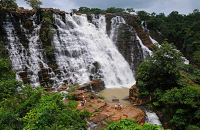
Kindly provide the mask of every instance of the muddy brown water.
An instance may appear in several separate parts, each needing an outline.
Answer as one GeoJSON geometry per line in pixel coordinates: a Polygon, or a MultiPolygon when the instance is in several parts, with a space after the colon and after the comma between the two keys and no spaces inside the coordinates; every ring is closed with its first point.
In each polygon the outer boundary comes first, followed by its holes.
{"type": "MultiPolygon", "coordinates": [[[[99,95],[101,95],[105,97],[105,99],[109,101],[110,102],[114,102],[111,100],[115,98],[120,100],[119,101],[120,102],[121,104],[132,105],[132,103],[127,100],[123,100],[128,96],[129,96],[129,88],[122,87],[124,88],[108,88],[103,90],[99,92],[99,95]]],[[[118,103],[118,101],[117,102],[115,103],[118,103]]]]}

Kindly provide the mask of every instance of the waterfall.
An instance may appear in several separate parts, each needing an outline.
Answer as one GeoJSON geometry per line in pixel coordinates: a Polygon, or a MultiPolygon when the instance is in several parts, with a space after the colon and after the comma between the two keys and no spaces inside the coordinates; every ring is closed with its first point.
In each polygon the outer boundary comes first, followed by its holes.
{"type": "MultiPolygon", "coordinates": [[[[36,87],[40,86],[40,80],[44,80],[39,77],[39,73],[41,72],[41,65],[44,68],[51,70],[44,61],[43,54],[43,47],[41,42],[39,38],[39,32],[41,25],[36,25],[33,20],[33,24],[34,28],[32,32],[30,32],[24,28],[23,27],[20,21],[19,20],[20,25],[20,29],[23,30],[28,41],[28,46],[26,49],[24,46],[20,41],[17,35],[17,33],[14,26],[11,19],[10,21],[10,16],[8,13],[6,16],[7,19],[3,26],[5,28],[7,36],[8,41],[7,42],[7,48],[9,52],[10,56],[10,59],[12,63],[12,68],[17,72],[16,75],[18,81],[22,81],[22,80],[26,83],[30,83],[31,87],[36,87]],[[27,75],[25,76],[27,77],[22,79],[20,75],[27,75]]],[[[55,77],[52,71],[48,71],[48,75],[50,78],[55,77]]]]}
{"type": "Polygon", "coordinates": [[[125,20],[120,16],[115,16],[117,17],[113,17],[111,20],[111,32],[110,37],[113,42],[116,43],[118,36],[118,31],[119,27],[123,25],[124,24],[126,24],[125,20]]]}
{"type": "Polygon", "coordinates": [[[56,48],[56,61],[61,72],[62,80],[72,79],[73,82],[77,82],[80,84],[84,83],[96,78],[100,78],[104,81],[107,88],[129,87],[135,83],[135,78],[134,80],[133,74],[128,64],[121,54],[118,51],[115,45],[111,39],[110,39],[106,33],[106,25],[105,16],[101,15],[97,17],[92,16],[92,21],[96,23],[96,27],[94,24],[88,22],[86,16],[72,15],[74,16],[66,15],[64,20],[58,15],[54,15],[54,20],[57,27],[58,34],[54,35],[53,42],[56,48]]]}
{"type": "Polygon", "coordinates": [[[139,37],[140,36],[136,36],[138,41],[139,41],[141,47],[143,52],[143,57],[145,60],[145,57],[150,56],[152,55],[152,51],[150,50],[149,49],[149,48],[144,45],[139,37]]]}
{"type": "Polygon", "coordinates": [[[159,118],[156,113],[144,107],[140,106],[134,106],[139,109],[140,109],[146,114],[145,119],[145,123],[155,124],[158,125],[162,126],[162,124],[159,118]]]}
{"type": "MultiPolygon", "coordinates": [[[[52,31],[56,32],[53,36],[51,45],[56,47],[54,52],[55,58],[56,69],[51,65],[49,65],[44,49],[44,46],[40,39],[40,32],[42,24],[37,24],[33,21],[33,30],[28,30],[23,27],[23,23],[19,20],[19,27],[15,27],[14,19],[10,14],[6,14],[6,22],[3,23],[3,26],[6,31],[7,37],[7,48],[9,52],[13,68],[16,72],[17,81],[22,81],[25,83],[30,83],[32,87],[42,86],[59,88],[65,84],[69,84],[74,83],[83,84],[97,78],[103,80],[107,88],[112,88],[129,87],[135,84],[135,80],[134,75],[129,65],[122,55],[121,55],[112,39],[117,36],[116,34],[119,26],[121,23],[125,24],[123,18],[118,16],[112,19],[112,32],[110,38],[106,32],[106,22],[105,15],[91,15],[92,19],[92,23],[89,22],[86,15],[78,16],[80,15],[75,15],[71,16],[67,14],[63,17],[53,13],[54,26],[52,26],[52,31]],[[28,39],[26,45],[17,34],[19,30],[16,29],[20,29],[24,35],[22,38],[28,39]]],[[[31,18],[31,20],[35,20],[35,15],[31,18]]]]}
{"type": "Polygon", "coordinates": [[[155,112],[153,112],[149,110],[147,110],[145,109],[144,111],[146,115],[146,120],[145,121],[146,123],[155,124],[162,126],[162,124],[159,119],[155,112]]]}

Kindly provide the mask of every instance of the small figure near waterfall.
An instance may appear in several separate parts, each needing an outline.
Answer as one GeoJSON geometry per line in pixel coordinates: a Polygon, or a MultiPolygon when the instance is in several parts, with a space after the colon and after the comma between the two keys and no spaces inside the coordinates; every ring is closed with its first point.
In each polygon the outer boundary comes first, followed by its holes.
{"type": "Polygon", "coordinates": [[[84,106],[84,101],[81,101],[81,106],[84,106]]]}
{"type": "Polygon", "coordinates": [[[116,103],[115,106],[115,110],[118,110],[118,107],[116,103]]]}
{"type": "Polygon", "coordinates": [[[122,106],[120,102],[118,104],[118,111],[119,109],[120,111],[122,106]]]}
{"type": "Polygon", "coordinates": [[[140,98],[138,101],[139,106],[140,104],[141,106],[142,101],[140,98]]]}

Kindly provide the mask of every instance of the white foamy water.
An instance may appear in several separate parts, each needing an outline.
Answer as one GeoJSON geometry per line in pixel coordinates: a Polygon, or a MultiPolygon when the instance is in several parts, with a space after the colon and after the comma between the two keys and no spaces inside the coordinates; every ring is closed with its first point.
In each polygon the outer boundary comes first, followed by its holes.
{"type": "Polygon", "coordinates": [[[96,24],[96,26],[93,24],[88,22],[87,18],[84,16],[73,15],[75,16],[66,15],[65,23],[59,15],[54,15],[55,23],[58,27],[59,35],[54,35],[54,39],[53,43],[54,43],[57,51],[56,56],[56,60],[60,70],[61,70],[63,80],[69,78],[73,79],[73,81],[76,81],[81,84],[89,81],[96,78],[100,78],[104,81],[107,88],[118,88],[123,86],[125,87],[129,87],[135,83],[135,78],[134,80],[133,74],[128,64],[121,54],[118,51],[112,40],[108,36],[106,33],[106,27],[105,16],[101,15],[96,19],[93,15],[93,20],[96,24]],[[65,71],[77,74],[82,73],[77,79],[70,75],[66,75],[65,71]]]}
{"type": "Polygon", "coordinates": [[[162,126],[162,124],[159,119],[155,112],[153,112],[149,110],[145,110],[146,118],[145,122],[147,123],[154,124],[162,126]]]}
{"type": "MultiPolygon", "coordinates": [[[[61,16],[54,14],[54,23],[57,28],[52,28],[52,31],[58,32],[53,36],[52,46],[55,46],[55,61],[58,66],[55,72],[46,62],[45,58],[43,45],[40,39],[39,34],[41,25],[35,24],[33,20],[33,30],[31,31],[25,29],[21,23],[20,28],[24,32],[28,42],[26,47],[21,43],[11,19],[11,15],[7,14],[6,21],[3,25],[5,29],[7,34],[8,44],[7,48],[10,54],[10,57],[12,64],[13,69],[16,70],[17,74],[16,76],[19,81],[26,80],[34,87],[40,86],[40,83],[45,81],[43,74],[45,69],[45,74],[52,84],[45,83],[45,86],[59,87],[67,83],[64,81],[70,81],[70,83],[77,83],[82,84],[98,78],[104,81],[107,88],[114,88],[129,87],[135,84],[135,79],[129,65],[123,57],[118,51],[114,43],[111,39],[106,32],[106,23],[104,15],[92,15],[92,23],[88,22],[86,15],[82,16],[74,15],[75,16],[66,15],[64,20],[61,16]],[[20,73],[23,73],[27,75],[26,79],[21,79],[20,73]]],[[[112,19],[112,35],[118,31],[117,28],[119,23],[125,24],[125,22],[122,18],[118,16],[112,19]]]]}
{"type": "Polygon", "coordinates": [[[113,17],[111,20],[111,30],[110,37],[113,42],[116,43],[118,36],[118,31],[119,27],[123,25],[124,24],[126,24],[126,21],[120,16],[115,16],[117,17],[113,17]]]}
{"type": "Polygon", "coordinates": [[[140,36],[136,36],[138,41],[139,41],[140,44],[142,48],[143,54],[144,59],[145,57],[150,56],[152,55],[152,51],[150,50],[149,49],[149,48],[144,45],[139,37],[140,36]]]}

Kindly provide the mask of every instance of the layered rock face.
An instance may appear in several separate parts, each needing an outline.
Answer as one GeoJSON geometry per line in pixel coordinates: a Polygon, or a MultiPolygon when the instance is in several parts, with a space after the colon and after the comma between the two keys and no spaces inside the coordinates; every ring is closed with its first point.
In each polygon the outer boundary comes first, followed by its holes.
{"type": "Polygon", "coordinates": [[[36,13],[32,11],[26,11],[16,12],[14,11],[5,13],[3,24],[4,33],[2,34],[6,40],[7,48],[9,50],[10,58],[12,62],[13,69],[17,71],[17,79],[25,83],[29,83],[34,87],[40,86],[51,87],[55,87],[59,89],[64,86],[73,83],[85,83],[96,79],[100,79],[105,82],[106,85],[117,86],[130,83],[134,83],[134,76],[136,75],[139,64],[143,61],[146,56],[150,55],[150,51],[148,48],[144,49],[145,46],[152,50],[152,44],[146,33],[142,31],[137,23],[137,17],[133,15],[127,15],[117,16],[112,14],[100,15],[78,15],[71,16],[62,12],[55,12],[51,9],[41,9],[41,11],[36,13]],[[121,55],[118,54],[114,48],[113,43],[114,43],[121,55]],[[45,12],[48,12],[50,20],[46,19],[45,12]],[[86,28],[90,29],[87,33],[82,30],[87,30],[86,28]],[[93,42],[97,45],[92,45],[93,42]],[[94,50],[95,47],[98,50],[94,50]],[[49,21],[50,25],[47,24],[49,21]]]}
{"type": "Polygon", "coordinates": [[[154,49],[152,48],[154,47],[149,37],[149,33],[148,35],[145,31],[144,32],[137,22],[138,17],[134,15],[125,15],[117,16],[112,14],[108,14],[106,15],[107,27],[107,32],[109,36],[113,38],[113,40],[118,48],[119,51],[123,56],[129,64],[134,73],[134,76],[136,76],[137,72],[137,70],[140,64],[144,59],[146,56],[150,56],[150,55],[149,51],[154,49]],[[148,47],[149,50],[146,50],[141,46],[140,41],[147,47],[148,47]],[[113,28],[115,28],[114,33],[115,34],[112,34],[113,28]],[[116,17],[121,17],[117,19],[116,18],[116,17]],[[115,35],[114,37],[110,35],[115,35]],[[121,21],[124,20],[124,22],[121,21]]]}

